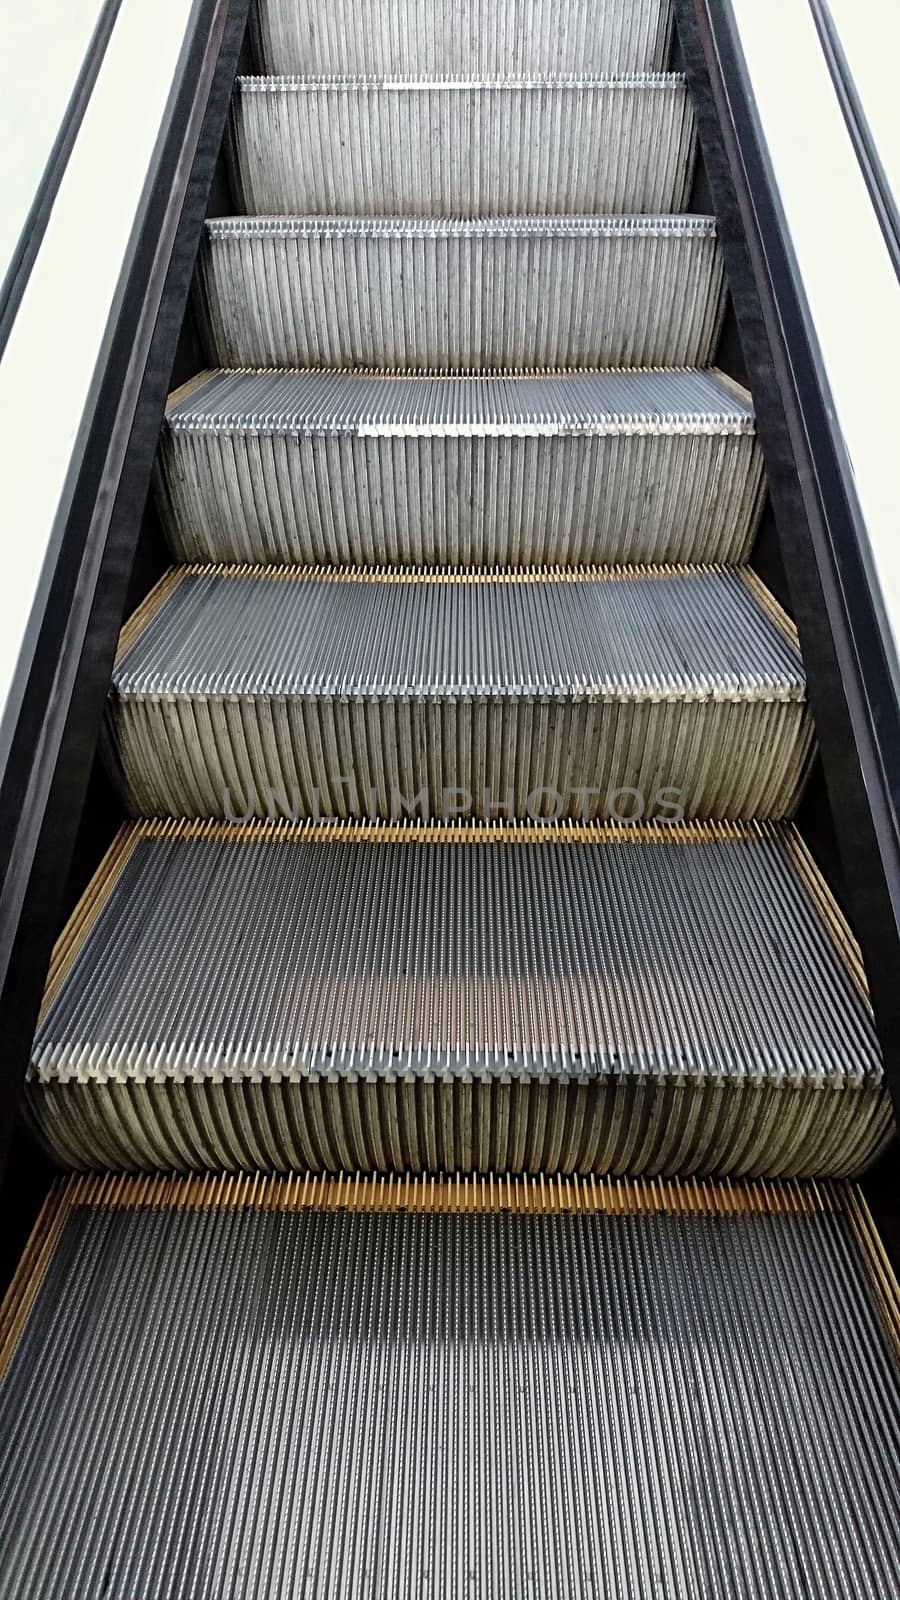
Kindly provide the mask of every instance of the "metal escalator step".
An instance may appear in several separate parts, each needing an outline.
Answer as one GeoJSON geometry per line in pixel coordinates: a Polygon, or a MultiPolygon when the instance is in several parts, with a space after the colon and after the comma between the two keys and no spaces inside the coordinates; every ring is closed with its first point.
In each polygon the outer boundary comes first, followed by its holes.
{"type": "Polygon", "coordinates": [[[713,356],[724,309],[724,276],[713,217],[507,217],[469,222],[392,218],[229,218],[208,222],[198,284],[209,349],[224,367],[501,368],[705,365],[713,356]]]}
{"type": "Polygon", "coordinates": [[[248,1170],[738,1173],[844,1175],[867,1166],[889,1137],[890,1111],[858,950],[797,834],[787,826],[497,827],[176,824],[160,820],[124,829],[57,948],[26,1087],[31,1117],[58,1160],[78,1167],[248,1170]]]}
{"type": "Polygon", "coordinates": [[[694,120],[684,78],[680,74],[636,74],[618,77],[486,78],[468,81],[440,76],[426,80],[368,77],[242,77],[237,80],[232,107],[230,143],[235,190],[245,211],[258,214],[405,215],[460,217],[497,214],[675,212],[686,209],[694,163],[694,120]]]}
{"type": "Polygon", "coordinates": [[[107,725],[132,808],[145,815],[216,816],[327,816],[468,815],[559,816],[589,819],[687,816],[745,818],[789,815],[797,803],[813,745],[803,670],[793,626],[750,572],[730,569],[585,569],[504,573],[187,567],[170,572],[125,629],[114,673],[107,725]]]}
{"type": "Polygon", "coordinates": [[[314,1185],[157,1185],[149,1195],[132,1182],[67,1189],[44,1220],[49,1264],[35,1251],[13,1309],[23,1320],[2,1393],[0,1597],[48,1600],[314,1597],[397,1600],[522,1600],[526,1595],[623,1600],[751,1595],[762,1600],[883,1600],[900,1588],[898,1289],[866,1212],[854,1191],[656,1186],[637,1203],[625,1184],[575,1210],[572,1196],[541,1204],[523,1184],[441,1186],[437,1205],[422,1186],[314,1185]],[[414,1211],[394,1209],[403,1188],[414,1211]]]}
{"type": "Polygon", "coordinates": [[[668,64],[672,18],[671,0],[550,0],[420,0],[381,0],[377,6],[360,6],[359,0],[329,0],[328,4],[301,7],[296,0],[261,0],[250,10],[256,62],[269,73],[376,74],[433,78],[438,73],[466,77],[515,73],[524,76],[661,70],[668,64]]]}
{"type": "Polygon", "coordinates": [[[735,563],[745,558],[759,518],[762,466],[749,394],[715,372],[667,370],[440,377],[329,372],[207,373],[171,397],[158,465],[158,491],[174,549],[180,560],[300,564],[503,565],[705,561],[735,563]]]}

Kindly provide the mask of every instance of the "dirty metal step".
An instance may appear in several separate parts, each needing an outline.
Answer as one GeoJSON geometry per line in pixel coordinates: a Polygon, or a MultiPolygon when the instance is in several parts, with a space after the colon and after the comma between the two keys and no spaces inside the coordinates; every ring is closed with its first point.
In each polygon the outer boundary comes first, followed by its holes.
{"type": "Polygon", "coordinates": [[[773,599],[748,569],[576,569],[511,574],[189,567],[169,573],[124,630],[109,701],[108,735],[132,810],[145,815],[210,816],[277,815],[397,816],[397,807],[424,815],[615,817],[779,817],[793,812],[810,761],[812,730],[796,633],[773,599]]]}
{"type": "Polygon", "coordinates": [[[157,468],[158,495],[175,554],[180,560],[312,565],[562,565],[692,561],[736,563],[746,558],[761,507],[763,470],[750,395],[719,373],[699,369],[445,377],[327,372],[214,372],[202,374],[171,397],[157,468]]]}
{"type": "Polygon", "coordinates": [[[588,77],[405,80],[397,77],[240,77],[234,91],[230,139],[234,186],[241,210],[264,215],[401,215],[467,217],[504,214],[674,212],[686,209],[695,157],[694,121],[684,77],[665,73],[588,77]]]}

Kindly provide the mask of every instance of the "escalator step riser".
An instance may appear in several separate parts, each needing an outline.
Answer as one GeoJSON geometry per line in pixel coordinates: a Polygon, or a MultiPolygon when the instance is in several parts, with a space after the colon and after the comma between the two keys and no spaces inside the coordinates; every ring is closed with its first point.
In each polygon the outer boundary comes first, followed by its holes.
{"type": "Polygon", "coordinates": [[[763,472],[749,396],[710,373],[694,371],[442,378],[321,373],[215,373],[172,398],[158,462],[157,489],[175,554],[183,561],[315,564],[509,566],[698,561],[737,563],[746,558],[762,503],[763,472]]]}
{"type": "Polygon", "coordinates": [[[108,726],[132,808],[147,815],[235,817],[270,814],[302,816],[499,815],[627,820],[676,815],[749,818],[789,815],[797,803],[813,745],[797,636],[762,586],[742,572],[718,569],[639,569],[491,576],[218,568],[176,570],[164,580],[126,629],[115,670],[108,726]]]}
{"type": "Polygon", "coordinates": [[[579,73],[653,72],[668,64],[671,33],[671,0],[561,0],[426,0],[382,0],[376,7],[359,5],[359,0],[331,0],[328,5],[306,7],[293,0],[262,0],[250,10],[256,64],[267,73],[345,74],[426,77],[445,74],[463,78],[512,73],[527,77],[579,73]]]}
{"type": "Polygon", "coordinates": [[[439,1171],[686,1176],[847,1177],[863,1173],[889,1145],[893,1131],[890,1105],[882,1091],[870,1087],[816,1088],[708,1082],[687,1086],[622,1079],[582,1085],[576,1082],[515,1084],[429,1080],[368,1083],[362,1079],[295,1079],[245,1074],[219,1081],[147,1075],[144,1079],[52,1080],[29,1091],[29,1121],[56,1161],[80,1171],[348,1171],[390,1173],[439,1171]]]}
{"type": "Polygon", "coordinates": [[[403,82],[370,78],[239,78],[233,103],[230,142],[234,189],[244,211],[263,215],[406,215],[451,217],[587,213],[678,212],[686,209],[694,167],[694,120],[683,77],[676,74],[589,79],[403,82]]]}
{"type": "Polygon", "coordinates": [[[371,697],[358,702],[259,695],[228,700],[214,694],[191,697],[146,696],[116,699],[108,720],[111,768],[121,771],[130,814],[201,818],[302,818],[495,817],[632,820],[682,815],[743,820],[792,816],[800,799],[812,752],[812,730],[806,708],[795,702],[772,701],[590,705],[517,700],[476,705],[371,697]]]}
{"type": "Polygon", "coordinates": [[[198,280],[207,347],[225,367],[499,368],[708,365],[714,353],[724,309],[724,273],[712,218],[504,219],[494,222],[450,223],[368,219],[228,219],[208,224],[198,280]]]}
{"type": "Polygon", "coordinates": [[[879,1259],[844,1208],[781,1215],[759,1194],[757,1215],[536,1215],[419,1215],[265,1210],[71,1208],[34,1299],[4,1386],[1,1596],[67,1600],[103,1594],[169,1600],[174,1596],[383,1596],[387,1600],[521,1600],[525,1594],[650,1600],[750,1594],[772,1600],[882,1600],[900,1584],[900,1497],[894,1466],[900,1446],[900,1390],[890,1341],[897,1324],[871,1284],[879,1259]]]}
{"type": "Polygon", "coordinates": [[[691,1172],[843,1175],[867,1165],[886,1139],[890,1116],[858,951],[794,831],[737,828],[545,829],[493,831],[399,828],[238,828],[149,823],[125,832],[58,949],[28,1082],[32,1116],[55,1153],[68,1164],[111,1168],[691,1172]]]}

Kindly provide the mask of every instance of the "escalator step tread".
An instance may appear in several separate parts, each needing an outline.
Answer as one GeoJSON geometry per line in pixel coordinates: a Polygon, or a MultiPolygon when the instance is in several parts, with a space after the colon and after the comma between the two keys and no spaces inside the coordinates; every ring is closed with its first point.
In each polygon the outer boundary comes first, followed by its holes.
{"type": "Polygon", "coordinates": [[[611,369],[592,372],[549,372],[435,376],[397,373],[278,371],[247,372],[222,370],[206,373],[173,398],[165,418],[170,431],[236,432],[243,427],[267,434],[311,433],[369,434],[376,428],[402,436],[453,434],[477,429],[489,437],[514,429],[526,436],[552,437],[556,434],[598,436],[636,433],[742,435],[754,433],[753,403],[748,393],[715,369],[640,370],[611,369]]]}
{"type": "Polygon", "coordinates": [[[238,1210],[118,1206],[112,1185],[109,1204],[67,1207],[45,1278],[38,1278],[4,1386],[0,1478],[4,1553],[0,1595],[78,1600],[82,1597],[296,1594],[519,1600],[529,1592],[574,1600],[591,1593],[627,1600],[749,1594],[792,1600],[881,1600],[900,1586],[900,1378],[890,1343],[898,1328],[873,1286],[884,1265],[852,1214],[852,1199],[782,1213],[770,1191],[737,1216],[706,1216],[683,1197],[653,1214],[488,1215],[267,1209],[265,1192],[238,1210]]]}
{"type": "Polygon", "coordinates": [[[417,1170],[750,1171],[841,1174],[860,1168],[883,1144],[890,1121],[879,1054],[854,942],[797,836],[790,827],[680,826],[503,829],[147,823],[124,833],[61,944],[34,1050],[29,1089],[33,1113],[57,1154],[76,1165],[417,1170]]]}
{"type": "Polygon", "coordinates": [[[292,694],[322,696],[528,696],[677,699],[686,696],[803,699],[805,678],[793,629],[762,601],[766,591],[746,572],[720,568],[561,569],[549,574],[318,570],[239,568],[175,568],[165,583],[164,597],[119,655],[112,683],[118,696],[157,694],[292,694]]]}
{"type": "Polygon", "coordinates": [[[223,218],[207,224],[199,274],[208,348],[225,367],[483,368],[702,366],[712,358],[724,310],[724,274],[712,217],[615,217],[483,218],[476,221],[404,218],[223,218]]]}

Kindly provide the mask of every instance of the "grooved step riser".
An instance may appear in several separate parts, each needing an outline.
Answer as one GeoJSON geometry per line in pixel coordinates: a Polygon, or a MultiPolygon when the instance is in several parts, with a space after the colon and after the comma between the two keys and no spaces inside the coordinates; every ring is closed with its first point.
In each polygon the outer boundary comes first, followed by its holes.
{"type": "Polygon", "coordinates": [[[661,229],[652,237],[637,231],[612,234],[393,236],[383,233],[279,234],[272,226],[261,232],[237,223],[209,227],[197,279],[208,348],[225,367],[359,366],[408,368],[503,367],[702,366],[711,361],[721,324],[724,298],[723,263],[714,234],[661,229]]]}
{"type": "Polygon", "coordinates": [[[584,73],[659,71],[668,64],[671,29],[671,0],[501,0],[381,0],[377,6],[360,5],[359,0],[330,0],[328,5],[308,7],[291,0],[259,0],[250,12],[255,61],[260,70],[272,73],[431,76],[444,73],[463,78],[510,73],[532,76],[584,73]]]}
{"type": "Polygon", "coordinates": [[[694,121],[684,82],[681,78],[631,79],[579,83],[392,86],[364,80],[341,82],[283,79],[238,79],[232,110],[230,144],[235,192],[249,214],[470,216],[517,214],[676,212],[686,209],[694,162],[694,121]]]}
{"type": "Polygon", "coordinates": [[[58,1162],[81,1171],[288,1171],[414,1173],[439,1171],[686,1176],[845,1177],[865,1172],[889,1144],[894,1126],[889,1102],[880,1087],[820,1088],[708,1082],[683,1085],[624,1081],[587,1084],[474,1082],[254,1081],[248,1076],[223,1083],[164,1080],[30,1083],[26,1094],[32,1126],[58,1162]]]}
{"type": "Polygon", "coordinates": [[[223,427],[220,431],[166,431],[157,462],[157,491],[176,557],[183,561],[313,565],[432,565],[523,566],[708,561],[734,565],[746,559],[759,518],[763,489],[762,457],[754,436],[735,434],[409,438],[303,434],[274,435],[223,427]]]}
{"type": "Polygon", "coordinates": [[[132,815],[231,818],[380,817],[544,817],[594,821],[683,817],[748,820],[791,816],[799,800],[813,747],[813,727],[805,704],[787,701],[615,704],[528,701],[433,705],[387,698],[353,702],[268,696],[161,698],[114,698],[107,722],[111,767],[121,774],[132,815]]]}

